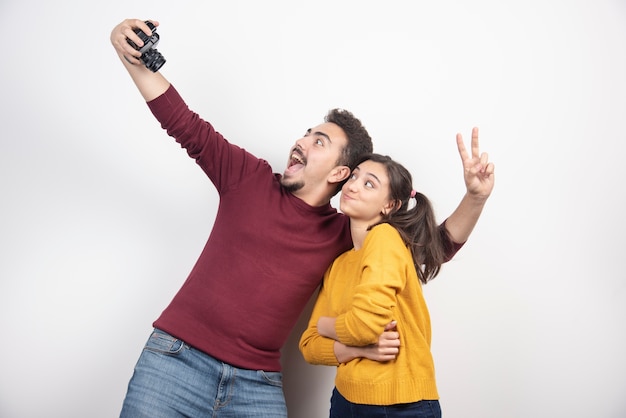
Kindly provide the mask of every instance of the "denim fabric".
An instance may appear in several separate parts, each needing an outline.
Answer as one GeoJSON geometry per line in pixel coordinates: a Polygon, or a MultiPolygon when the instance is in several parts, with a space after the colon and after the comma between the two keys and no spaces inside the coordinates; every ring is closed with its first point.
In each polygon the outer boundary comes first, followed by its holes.
{"type": "Polygon", "coordinates": [[[440,405],[438,400],[424,400],[413,403],[384,406],[357,404],[347,401],[335,388],[332,392],[330,418],[430,418],[441,418],[441,412],[440,405]]]}
{"type": "Polygon", "coordinates": [[[278,372],[268,372],[235,368],[194,349],[183,342],[164,332],[155,329],[149,338],[136,365],[123,405],[120,418],[173,418],[180,417],[245,418],[260,417],[287,418],[286,406],[282,387],[282,374],[278,372]]]}

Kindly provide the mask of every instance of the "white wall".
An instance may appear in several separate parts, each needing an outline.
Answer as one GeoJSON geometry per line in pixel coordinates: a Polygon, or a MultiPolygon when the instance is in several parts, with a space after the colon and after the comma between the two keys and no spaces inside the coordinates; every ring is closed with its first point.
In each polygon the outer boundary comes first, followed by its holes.
{"type": "MultiPolygon", "coordinates": [[[[431,197],[441,220],[453,210],[465,190],[454,138],[458,130],[468,137],[474,124],[481,128],[481,143],[497,166],[497,186],[469,243],[426,290],[434,328],[433,349],[444,416],[454,418],[591,417],[616,418],[626,416],[626,288],[623,262],[626,132],[626,5],[622,0],[497,2],[450,0],[434,2],[392,1],[236,1],[224,2],[158,1],[56,2],[3,0],[0,4],[0,330],[0,417],[116,417],[127,383],[151,324],[185,279],[210,232],[217,195],[200,170],[157,126],[109,45],[109,31],[126,16],[161,20],[159,49],[168,60],[163,71],[193,107],[233,141],[269,160],[278,172],[283,170],[290,145],[309,127],[320,122],[329,107],[346,107],[362,119],[375,139],[377,151],[395,156],[412,170],[418,188],[431,197]]],[[[304,365],[295,346],[302,321],[285,350],[286,391],[293,418],[325,417],[334,370],[304,365]]]]}

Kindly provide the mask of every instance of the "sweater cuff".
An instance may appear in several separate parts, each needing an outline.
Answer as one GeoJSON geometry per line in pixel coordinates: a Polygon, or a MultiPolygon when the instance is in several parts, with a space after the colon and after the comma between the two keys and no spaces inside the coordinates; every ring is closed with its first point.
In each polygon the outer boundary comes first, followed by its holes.
{"type": "Polygon", "coordinates": [[[157,120],[161,120],[161,116],[165,117],[171,114],[171,109],[176,107],[180,105],[180,104],[185,102],[171,83],[167,90],[162,94],[156,98],[146,103],[157,120]]]}
{"type": "Polygon", "coordinates": [[[353,340],[352,336],[349,333],[346,324],[346,314],[341,314],[336,317],[335,326],[335,331],[339,342],[348,345],[354,345],[352,340],[353,340]]]}
{"type": "Polygon", "coordinates": [[[444,262],[450,261],[463,246],[464,246],[465,242],[461,243],[458,243],[452,240],[447,231],[446,227],[447,217],[440,226],[440,233],[443,243],[445,256],[444,254],[444,262]]]}
{"type": "Polygon", "coordinates": [[[323,365],[335,366],[339,365],[334,349],[335,340],[327,338],[325,338],[320,341],[319,352],[320,360],[323,365]]]}

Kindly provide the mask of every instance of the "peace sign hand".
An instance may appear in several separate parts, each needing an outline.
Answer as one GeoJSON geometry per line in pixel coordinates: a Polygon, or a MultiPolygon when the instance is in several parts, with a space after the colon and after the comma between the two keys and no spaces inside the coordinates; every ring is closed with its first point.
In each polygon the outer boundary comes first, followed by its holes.
{"type": "Polygon", "coordinates": [[[468,153],[464,144],[462,135],[457,133],[456,138],[458,150],[463,164],[464,172],[464,180],[466,185],[467,193],[474,198],[485,201],[490,195],[494,186],[495,176],[494,172],[495,168],[494,164],[488,161],[488,154],[484,151],[481,155],[479,150],[478,127],[472,128],[471,151],[471,157],[468,153]]]}

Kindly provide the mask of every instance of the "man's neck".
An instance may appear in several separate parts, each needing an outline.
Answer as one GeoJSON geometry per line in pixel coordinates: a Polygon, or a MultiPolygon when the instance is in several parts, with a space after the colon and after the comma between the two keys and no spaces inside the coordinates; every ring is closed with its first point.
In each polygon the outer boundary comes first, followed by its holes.
{"type": "Polygon", "coordinates": [[[305,190],[304,188],[291,193],[309,205],[313,207],[317,207],[326,205],[330,203],[331,197],[328,193],[316,190],[305,190]]]}

